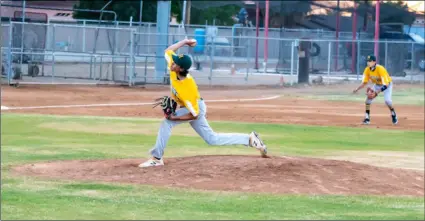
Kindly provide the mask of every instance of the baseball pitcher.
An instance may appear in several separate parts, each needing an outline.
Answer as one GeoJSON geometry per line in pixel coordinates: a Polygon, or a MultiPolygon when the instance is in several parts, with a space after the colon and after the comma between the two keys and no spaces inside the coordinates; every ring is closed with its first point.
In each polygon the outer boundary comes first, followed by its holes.
{"type": "Polygon", "coordinates": [[[165,149],[173,128],[182,123],[189,123],[199,136],[201,136],[208,145],[243,145],[253,147],[259,150],[263,157],[267,157],[267,150],[266,146],[255,131],[248,134],[222,133],[215,133],[210,126],[206,118],[207,111],[207,107],[199,92],[195,80],[188,71],[192,64],[192,60],[188,55],[180,54],[174,54],[178,49],[186,45],[193,47],[197,44],[195,39],[184,39],[168,47],[165,51],[165,56],[170,74],[171,96],[165,96],[156,100],[158,103],[155,105],[161,105],[165,118],[162,122],[159,129],[155,146],[150,150],[151,158],[145,162],[141,163],[138,167],[143,167],[160,166],[164,165],[163,157],[165,149]],[[177,110],[175,109],[181,107],[177,110]]]}
{"type": "Polygon", "coordinates": [[[376,63],[376,57],[373,55],[369,55],[367,58],[367,66],[364,71],[363,76],[362,84],[352,92],[355,93],[366,85],[370,80],[374,84],[372,88],[368,87],[367,90],[367,96],[365,104],[366,108],[365,118],[362,124],[370,124],[370,106],[372,102],[376,97],[379,93],[383,92],[384,96],[385,102],[391,112],[392,123],[395,125],[398,121],[396,113],[393,107],[392,100],[392,96],[393,84],[392,79],[389,75],[387,71],[383,66],[376,63]]]}

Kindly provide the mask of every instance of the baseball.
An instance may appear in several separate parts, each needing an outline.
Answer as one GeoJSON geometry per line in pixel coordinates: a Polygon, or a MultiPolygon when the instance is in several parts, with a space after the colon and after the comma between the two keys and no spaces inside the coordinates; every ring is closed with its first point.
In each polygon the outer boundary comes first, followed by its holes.
{"type": "Polygon", "coordinates": [[[192,47],[196,46],[197,42],[195,39],[190,39],[188,40],[188,44],[191,48],[192,47]]]}

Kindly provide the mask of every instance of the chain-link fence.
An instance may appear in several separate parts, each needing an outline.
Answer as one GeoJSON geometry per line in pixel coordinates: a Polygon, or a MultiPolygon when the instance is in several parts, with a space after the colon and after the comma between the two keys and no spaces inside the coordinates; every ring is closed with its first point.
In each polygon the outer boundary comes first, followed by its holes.
{"type": "MultiPolygon", "coordinates": [[[[156,54],[158,47],[162,49],[186,37],[198,39],[198,45],[194,48],[183,47],[178,53],[188,53],[194,58],[193,66],[191,71],[199,84],[212,85],[274,85],[284,83],[297,83],[302,65],[309,65],[308,71],[311,77],[320,76],[330,79],[352,78],[356,80],[360,79],[366,64],[365,59],[367,55],[374,53],[375,42],[365,36],[356,41],[350,40],[348,36],[335,39],[332,33],[316,31],[282,29],[269,32],[269,37],[256,37],[254,31],[246,27],[238,31],[229,29],[228,36],[225,28],[204,26],[186,28],[186,32],[180,27],[170,27],[169,31],[168,42],[157,42],[156,26],[152,24],[143,24],[123,26],[118,23],[104,23],[84,21],[77,24],[64,24],[52,22],[44,23],[32,23],[12,22],[2,25],[2,48],[4,69],[3,76],[11,81],[60,84],[65,83],[97,84],[104,83],[122,83],[132,85],[140,83],[166,83],[166,79],[158,79],[155,64],[157,58],[164,56],[156,54]],[[300,50],[300,44],[303,40],[311,43],[307,53],[308,63],[302,62],[306,54],[300,50]]],[[[384,65],[392,76],[411,81],[424,76],[424,46],[415,42],[403,41],[379,41],[379,64],[384,65]]],[[[167,69],[158,71],[166,73],[167,69]]]]}
{"type": "Polygon", "coordinates": [[[4,74],[10,80],[18,80],[23,83],[26,82],[49,83],[80,83],[84,84],[91,83],[95,84],[102,83],[129,83],[129,78],[128,73],[130,65],[126,64],[130,59],[130,46],[134,44],[130,40],[131,34],[134,29],[128,28],[120,28],[113,25],[78,25],[47,23],[33,23],[11,22],[6,26],[2,26],[2,30],[8,30],[2,33],[7,33],[6,42],[3,41],[2,49],[3,47],[4,66],[8,67],[4,74]]]}

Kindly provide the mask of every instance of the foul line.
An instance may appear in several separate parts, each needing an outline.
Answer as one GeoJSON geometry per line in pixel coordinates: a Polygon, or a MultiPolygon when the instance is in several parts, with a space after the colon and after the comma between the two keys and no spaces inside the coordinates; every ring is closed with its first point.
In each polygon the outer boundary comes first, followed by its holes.
{"type": "MultiPolygon", "coordinates": [[[[63,108],[84,107],[97,107],[118,106],[138,106],[151,105],[155,104],[152,102],[148,102],[150,103],[119,103],[97,104],[88,104],[66,105],[59,105],[41,106],[19,107],[11,107],[1,106],[2,111],[3,110],[16,110],[33,109],[37,109],[58,108],[63,108]]],[[[238,99],[234,99],[212,100],[204,100],[207,102],[233,102],[254,101],[259,101],[276,99],[280,97],[280,94],[275,96],[260,98],[256,98],[238,99]]]]}

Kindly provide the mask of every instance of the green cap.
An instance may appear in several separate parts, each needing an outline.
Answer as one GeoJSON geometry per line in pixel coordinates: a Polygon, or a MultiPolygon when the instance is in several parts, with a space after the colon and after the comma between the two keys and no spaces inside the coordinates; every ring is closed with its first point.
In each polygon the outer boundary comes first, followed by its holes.
{"type": "Polygon", "coordinates": [[[368,55],[370,56],[367,56],[367,61],[376,61],[376,56],[372,55],[368,55]]]}
{"type": "Polygon", "coordinates": [[[186,70],[189,70],[192,64],[192,60],[191,59],[188,55],[178,54],[180,55],[172,55],[172,58],[175,64],[176,64],[182,68],[186,70]]]}

